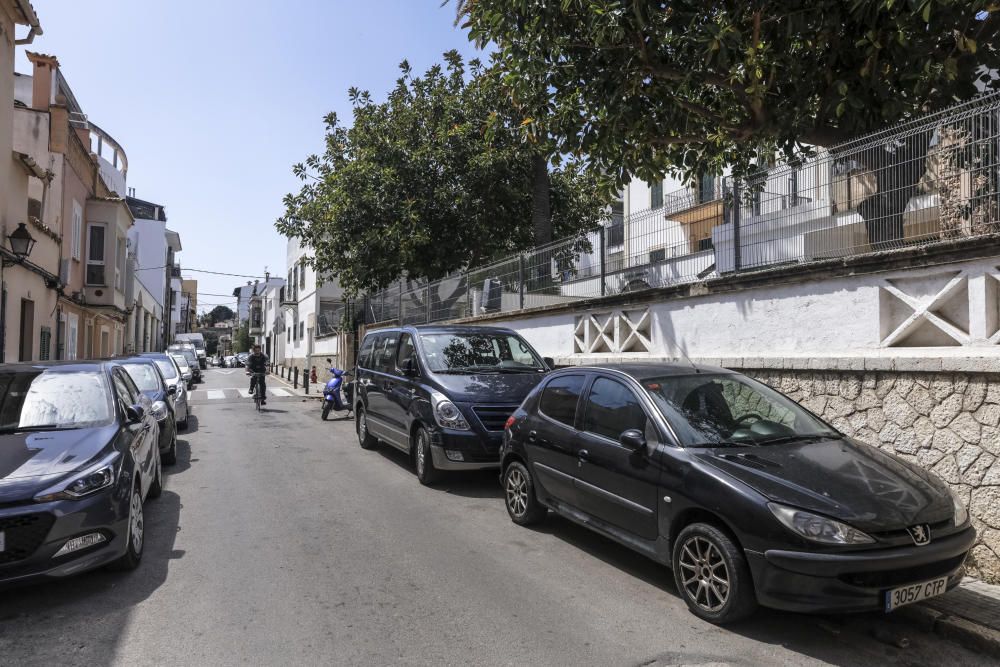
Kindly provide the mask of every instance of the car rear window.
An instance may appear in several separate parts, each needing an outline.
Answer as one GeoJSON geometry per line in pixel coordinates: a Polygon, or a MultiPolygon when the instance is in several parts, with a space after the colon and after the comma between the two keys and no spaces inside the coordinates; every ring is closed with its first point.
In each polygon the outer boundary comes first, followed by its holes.
{"type": "Polygon", "coordinates": [[[152,364],[142,363],[134,363],[130,364],[123,364],[123,366],[141,391],[156,391],[160,389],[160,382],[157,373],[152,364]]]}
{"type": "Polygon", "coordinates": [[[555,378],[547,383],[540,398],[539,408],[541,412],[552,419],[570,426],[575,426],[577,405],[585,380],[585,375],[567,375],[555,378]]]}
{"type": "Polygon", "coordinates": [[[156,359],[155,362],[166,379],[174,379],[177,375],[174,365],[169,360],[163,359],[156,359]]]}

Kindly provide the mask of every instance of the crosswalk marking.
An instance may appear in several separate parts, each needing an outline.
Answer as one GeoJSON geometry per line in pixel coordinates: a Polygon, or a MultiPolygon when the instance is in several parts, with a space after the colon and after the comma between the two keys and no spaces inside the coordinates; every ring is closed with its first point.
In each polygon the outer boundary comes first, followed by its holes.
{"type": "Polygon", "coordinates": [[[286,390],[281,388],[273,388],[268,390],[273,396],[280,397],[285,397],[292,396],[292,394],[286,390]]]}
{"type": "MultiPolygon", "coordinates": [[[[242,388],[227,387],[223,389],[204,389],[192,390],[190,393],[190,399],[195,401],[232,399],[239,397],[247,400],[253,396],[248,389],[242,388]]],[[[267,393],[273,397],[293,397],[296,395],[291,390],[280,388],[268,388],[267,393]]]]}
{"type": "Polygon", "coordinates": [[[225,392],[221,390],[207,390],[206,395],[208,399],[225,399],[225,392]]]}
{"type": "Polygon", "coordinates": [[[247,389],[238,389],[238,391],[241,397],[246,398],[250,398],[251,394],[249,390],[247,389]]]}

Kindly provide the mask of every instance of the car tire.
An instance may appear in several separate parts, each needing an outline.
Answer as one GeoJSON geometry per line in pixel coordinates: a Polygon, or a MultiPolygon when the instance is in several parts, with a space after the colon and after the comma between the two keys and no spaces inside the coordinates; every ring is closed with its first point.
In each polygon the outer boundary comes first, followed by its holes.
{"type": "Polygon", "coordinates": [[[331,401],[324,401],[324,405],[322,409],[322,420],[326,421],[328,417],[329,413],[331,409],[331,401]]]}
{"type": "Polygon", "coordinates": [[[141,491],[137,483],[133,488],[130,500],[128,523],[128,531],[126,535],[126,549],[124,554],[109,565],[112,569],[124,571],[133,570],[140,564],[144,545],[144,521],[141,491]],[[139,537],[136,539],[136,532],[139,537]]]}
{"type": "Polygon", "coordinates": [[[513,461],[504,470],[502,481],[506,508],[512,521],[519,525],[526,526],[539,523],[547,516],[547,508],[539,502],[536,495],[533,477],[527,467],[519,461],[513,461]]]}
{"type": "Polygon", "coordinates": [[[172,437],[170,447],[166,453],[162,457],[162,463],[168,465],[175,465],[177,461],[177,442],[176,423],[175,425],[175,431],[172,437]]]}
{"type": "Polygon", "coordinates": [[[674,542],[672,562],[674,577],[678,593],[684,600],[691,612],[703,620],[720,625],[735,622],[747,617],[756,609],[757,603],[751,574],[742,550],[724,531],[713,525],[705,523],[694,523],[684,528],[674,542]]]}
{"type": "Polygon", "coordinates": [[[158,449],[156,449],[156,460],[154,477],[150,485],[148,492],[147,497],[152,499],[159,498],[162,493],[162,460],[158,449]]]}
{"type": "Polygon", "coordinates": [[[177,422],[178,429],[182,430],[186,430],[188,426],[189,422],[189,413],[185,413],[185,418],[181,421],[177,422]]]}
{"type": "Polygon", "coordinates": [[[359,407],[357,412],[356,425],[356,429],[360,446],[363,449],[370,450],[375,448],[379,441],[367,430],[367,417],[364,408],[359,407]]]}
{"type": "Polygon", "coordinates": [[[434,484],[442,479],[443,473],[434,466],[429,434],[423,426],[417,428],[414,434],[412,447],[414,467],[418,480],[422,485],[429,486],[434,484]]]}

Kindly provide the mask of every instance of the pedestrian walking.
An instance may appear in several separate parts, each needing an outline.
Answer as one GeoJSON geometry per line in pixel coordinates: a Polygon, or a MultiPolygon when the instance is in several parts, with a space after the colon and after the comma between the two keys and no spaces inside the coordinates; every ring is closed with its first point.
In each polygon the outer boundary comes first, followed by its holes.
{"type": "Polygon", "coordinates": [[[318,380],[317,375],[317,370],[315,365],[311,367],[310,378],[310,382],[314,384],[316,384],[318,380]]]}

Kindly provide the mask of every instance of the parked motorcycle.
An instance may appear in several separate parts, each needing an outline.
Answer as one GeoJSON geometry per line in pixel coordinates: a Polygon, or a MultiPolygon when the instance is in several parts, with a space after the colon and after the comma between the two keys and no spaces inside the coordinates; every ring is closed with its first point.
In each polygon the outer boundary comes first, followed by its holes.
{"type": "Polygon", "coordinates": [[[353,373],[330,367],[329,371],[333,376],[326,384],[323,390],[322,420],[327,420],[329,413],[333,410],[339,411],[346,410],[348,419],[352,416],[353,396],[353,382],[347,379],[353,373]]]}

